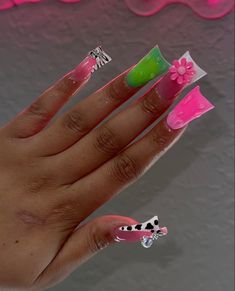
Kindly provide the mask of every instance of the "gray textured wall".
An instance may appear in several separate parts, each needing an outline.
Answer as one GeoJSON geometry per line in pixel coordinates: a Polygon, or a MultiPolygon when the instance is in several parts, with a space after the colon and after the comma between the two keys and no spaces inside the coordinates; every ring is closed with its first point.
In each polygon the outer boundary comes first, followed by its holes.
{"type": "Polygon", "coordinates": [[[168,225],[170,232],[168,238],[161,240],[157,246],[146,250],[137,245],[120,244],[105,250],[74,273],[64,282],[51,290],[114,291],[124,290],[133,291],[152,290],[171,291],[233,291],[233,285],[233,118],[234,102],[233,65],[233,13],[219,21],[207,21],[197,17],[185,6],[175,5],[150,18],[136,17],[128,11],[123,1],[99,0],[84,0],[79,4],[67,5],[50,0],[40,4],[23,6],[0,13],[0,124],[2,125],[28,104],[43,90],[65,72],[73,67],[87,52],[98,44],[102,44],[113,57],[113,62],[96,74],[89,86],[81,95],[73,100],[70,106],[89,93],[103,85],[115,75],[134,63],[155,44],[159,44],[168,59],[179,57],[187,48],[209,74],[201,83],[203,93],[216,105],[216,109],[193,124],[178,144],[165,156],[139,181],[101,208],[95,215],[112,213],[134,217],[139,220],[147,219],[156,213],[160,216],[162,223],[168,225]]]}

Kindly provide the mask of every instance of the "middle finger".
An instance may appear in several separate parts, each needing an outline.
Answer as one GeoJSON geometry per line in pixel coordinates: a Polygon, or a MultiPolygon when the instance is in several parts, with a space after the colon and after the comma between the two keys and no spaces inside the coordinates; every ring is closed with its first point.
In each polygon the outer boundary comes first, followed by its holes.
{"type": "Polygon", "coordinates": [[[35,151],[41,155],[46,156],[55,155],[67,149],[77,142],[105,118],[114,110],[131,97],[149,81],[167,71],[170,65],[163,57],[158,47],[154,47],[137,65],[126,71],[103,87],[80,102],[70,110],[59,118],[48,128],[40,133],[34,140],[34,145],[35,151]]]}
{"type": "MultiPolygon", "coordinates": [[[[94,130],[73,146],[66,151],[52,158],[54,163],[50,163],[57,166],[58,178],[65,183],[71,183],[75,180],[77,180],[95,169],[116,155],[141,133],[144,130],[164,113],[183,89],[190,83],[183,82],[179,84],[176,80],[172,80],[172,74],[170,71],[161,79],[142,97],[136,102],[107,122],[94,130]]],[[[190,84],[191,84],[197,79],[193,78],[190,84]]]]}

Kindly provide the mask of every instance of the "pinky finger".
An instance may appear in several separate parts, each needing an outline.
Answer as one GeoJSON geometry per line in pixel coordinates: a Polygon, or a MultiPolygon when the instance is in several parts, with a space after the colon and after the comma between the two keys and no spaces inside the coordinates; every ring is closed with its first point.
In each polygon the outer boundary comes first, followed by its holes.
{"type": "Polygon", "coordinates": [[[8,136],[19,138],[26,138],[36,134],[44,128],[48,123],[51,119],[58,111],[69,99],[72,96],[84,85],[87,83],[90,78],[93,68],[96,64],[96,59],[89,56],[84,59],[75,69],[67,74],[59,80],[53,85],[43,93],[27,108],[23,111],[3,129],[8,136]]]}

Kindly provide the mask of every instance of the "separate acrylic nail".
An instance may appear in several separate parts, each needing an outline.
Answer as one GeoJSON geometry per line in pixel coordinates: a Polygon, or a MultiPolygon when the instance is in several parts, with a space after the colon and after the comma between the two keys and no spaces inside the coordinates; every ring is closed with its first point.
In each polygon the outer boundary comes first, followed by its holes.
{"type": "Polygon", "coordinates": [[[76,67],[72,73],[71,78],[73,80],[78,82],[82,82],[88,79],[94,71],[98,69],[112,60],[110,56],[106,53],[105,53],[103,49],[99,46],[88,53],[88,56],[76,67]]]}
{"type": "Polygon", "coordinates": [[[167,122],[168,126],[172,129],[178,129],[182,128],[192,121],[193,120],[200,117],[200,116],[214,108],[214,106],[201,94],[199,85],[197,86],[184,97],[175,107],[169,114],[167,117],[167,122]]]}
{"type": "Polygon", "coordinates": [[[161,52],[158,46],[156,46],[142,59],[141,59],[137,65],[135,65],[133,69],[128,73],[127,78],[127,84],[132,87],[137,87],[142,86],[149,82],[151,80],[167,71],[169,69],[170,65],[165,59],[161,53],[161,52]]]}
{"type": "Polygon", "coordinates": [[[188,50],[179,60],[175,60],[172,64],[168,71],[157,83],[155,88],[159,95],[163,98],[167,100],[172,100],[176,98],[182,91],[184,89],[206,75],[206,72],[198,66],[191,56],[188,50]]]}
{"type": "Polygon", "coordinates": [[[166,227],[159,227],[159,221],[157,216],[154,216],[153,218],[145,222],[127,226],[122,226],[116,229],[115,228],[114,234],[116,238],[115,240],[121,242],[119,241],[134,242],[138,242],[140,241],[143,247],[148,248],[153,244],[154,240],[158,240],[158,237],[166,235],[168,232],[166,227]]]}

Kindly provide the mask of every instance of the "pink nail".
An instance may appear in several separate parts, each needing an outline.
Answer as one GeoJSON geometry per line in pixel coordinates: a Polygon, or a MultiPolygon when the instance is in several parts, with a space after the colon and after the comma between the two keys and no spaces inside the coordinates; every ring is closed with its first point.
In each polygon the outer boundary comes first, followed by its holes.
{"type": "Polygon", "coordinates": [[[115,240],[117,241],[136,242],[143,241],[143,237],[148,237],[153,240],[153,237],[167,235],[168,231],[166,227],[159,227],[159,223],[158,216],[154,216],[154,217],[147,221],[142,223],[138,223],[133,225],[122,226],[117,228],[114,230],[115,240]]]}
{"type": "Polygon", "coordinates": [[[144,236],[147,236],[151,237],[152,235],[153,234],[149,231],[123,231],[119,229],[116,229],[114,232],[114,234],[116,238],[117,241],[135,242],[139,242],[144,236]]]}
{"type": "Polygon", "coordinates": [[[95,65],[97,64],[96,59],[89,56],[87,56],[74,70],[71,77],[74,81],[81,82],[86,80],[91,76],[92,70],[93,70],[95,65]]]}
{"type": "Polygon", "coordinates": [[[167,100],[171,100],[173,101],[180,93],[185,87],[185,83],[179,84],[171,79],[171,74],[172,73],[168,72],[157,82],[155,89],[156,89],[158,94],[164,99],[167,100]]]}
{"type": "Polygon", "coordinates": [[[180,94],[183,89],[197,81],[206,75],[206,72],[202,69],[199,66],[191,56],[189,52],[187,52],[178,60],[173,61],[172,65],[169,70],[157,83],[155,88],[160,96],[166,100],[172,101],[180,94]]]}
{"type": "Polygon", "coordinates": [[[171,129],[179,129],[185,126],[193,120],[200,117],[200,116],[214,108],[214,105],[213,105],[201,94],[199,85],[197,86],[184,97],[175,107],[169,114],[167,118],[167,123],[171,129]]]}

